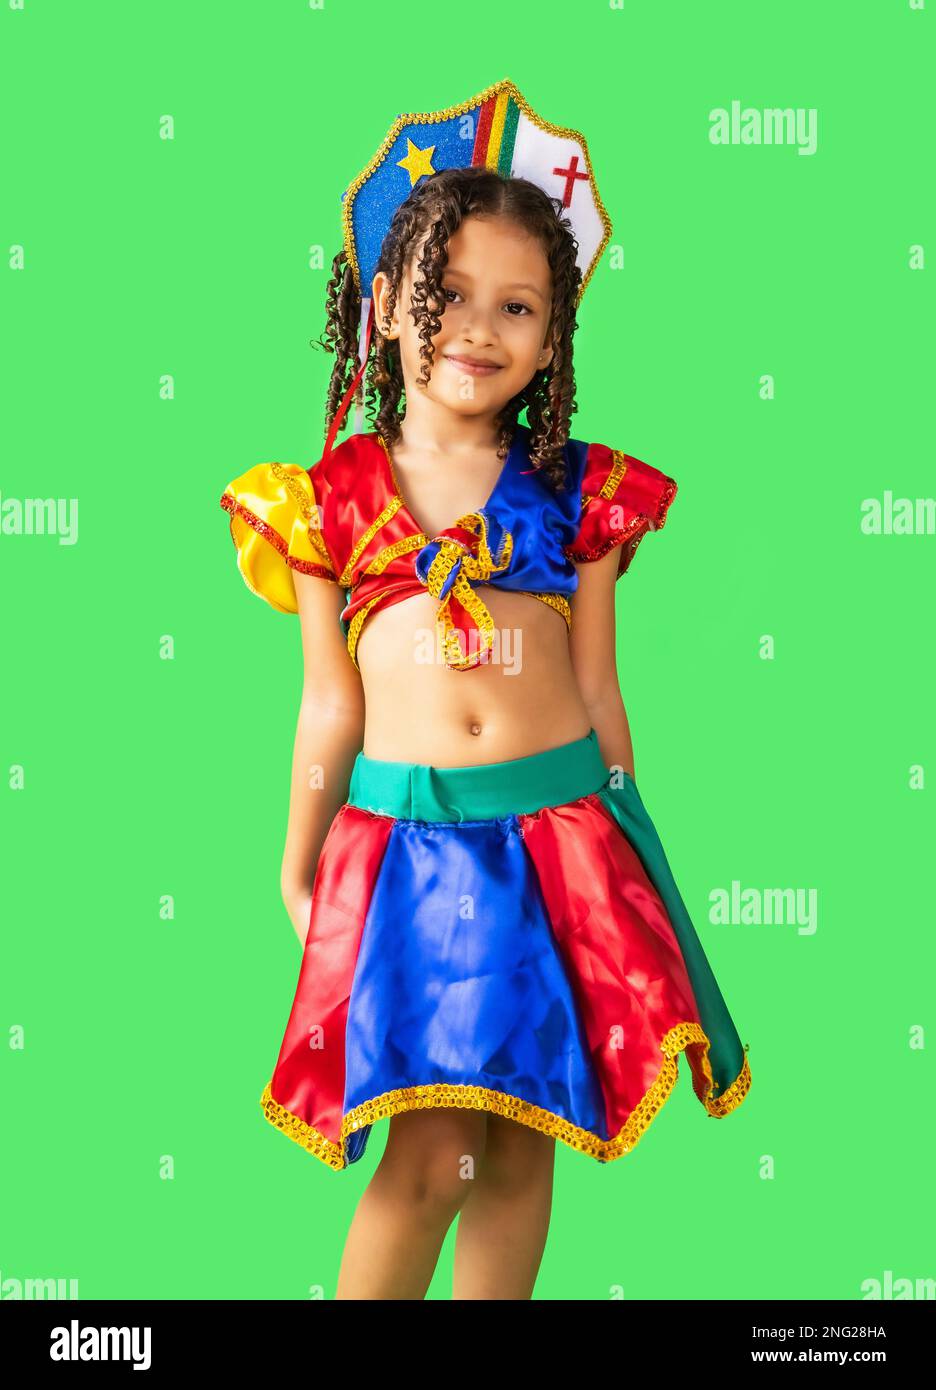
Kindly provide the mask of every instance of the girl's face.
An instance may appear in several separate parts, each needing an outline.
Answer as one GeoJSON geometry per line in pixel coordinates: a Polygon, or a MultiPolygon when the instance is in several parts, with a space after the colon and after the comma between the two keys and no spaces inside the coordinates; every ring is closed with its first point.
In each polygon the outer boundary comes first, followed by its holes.
{"type": "MultiPolygon", "coordinates": [[[[496,414],[510,399],[527,386],[535,372],[548,366],[553,351],[546,341],[552,307],[551,271],[541,244],[517,224],[502,217],[469,216],[449,239],[448,262],[442,277],[444,304],[439,332],[431,339],[434,352],[428,387],[416,386],[423,364],[419,354],[421,341],[411,312],[400,309],[410,305],[421,245],[405,270],[391,323],[390,336],[398,338],[407,399],[412,400],[416,390],[461,415],[496,414]]],[[[382,323],[389,282],[382,272],[374,278],[373,292],[378,325],[382,323]]]]}

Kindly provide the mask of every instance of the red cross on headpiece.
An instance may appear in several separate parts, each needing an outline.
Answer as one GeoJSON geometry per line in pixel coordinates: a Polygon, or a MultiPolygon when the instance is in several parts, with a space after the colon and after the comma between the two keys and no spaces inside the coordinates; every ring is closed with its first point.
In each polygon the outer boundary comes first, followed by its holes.
{"type": "Polygon", "coordinates": [[[566,169],[560,168],[553,168],[553,173],[565,177],[566,183],[562,201],[563,207],[570,207],[572,194],[576,179],[587,180],[587,173],[578,171],[578,155],[574,154],[570,160],[570,167],[566,169]]]}

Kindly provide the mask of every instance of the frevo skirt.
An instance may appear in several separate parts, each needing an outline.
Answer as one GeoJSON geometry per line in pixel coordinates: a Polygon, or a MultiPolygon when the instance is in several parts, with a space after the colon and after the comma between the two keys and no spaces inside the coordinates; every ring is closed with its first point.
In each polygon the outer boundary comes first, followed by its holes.
{"type": "Polygon", "coordinates": [[[631,1151],[667,1100],[676,1082],[679,1054],[688,1060],[693,1089],[709,1116],[724,1117],[740,1106],[751,1085],[749,1063],[633,778],[605,768],[594,728],[585,737],[536,755],[490,764],[451,768],[372,759],[358,754],[346,803],[337,811],[320,852],[298,985],[275,1068],[260,1100],[270,1123],[336,1170],[363,1156],[373,1122],[407,1111],[456,1106],[508,1117],[605,1163],[631,1151]]]}

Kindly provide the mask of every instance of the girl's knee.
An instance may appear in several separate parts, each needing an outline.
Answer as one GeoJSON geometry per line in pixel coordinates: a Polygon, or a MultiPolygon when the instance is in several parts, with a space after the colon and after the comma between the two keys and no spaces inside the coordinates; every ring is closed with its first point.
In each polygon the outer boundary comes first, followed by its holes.
{"type": "Polygon", "coordinates": [[[457,1211],[471,1192],[473,1180],[481,1171],[486,1139],[486,1117],[484,1113],[440,1110],[406,1112],[391,1118],[389,1139],[380,1165],[386,1176],[405,1189],[411,1201],[420,1206],[457,1211]]]}

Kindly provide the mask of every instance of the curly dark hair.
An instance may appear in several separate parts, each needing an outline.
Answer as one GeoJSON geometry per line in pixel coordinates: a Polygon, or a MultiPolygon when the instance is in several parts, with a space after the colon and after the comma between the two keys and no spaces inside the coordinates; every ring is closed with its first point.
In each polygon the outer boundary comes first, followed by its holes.
{"type": "MultiPolygon", "coordinates": [[[[417,267],[423,279],[415,278],[412,313],[421,341],[421,382],[428,382],[434,354],[432,339],[439,330],[445,303],[441,282],[448,259],[448,240],[468,215],[506,216],[540,239],[552,273],[552,302],[549,335],[554,357],[546,368],[536,371],[528,385],[505,405],[498,418],[500,458],[507,457],[521,410],[527,409],[531,466],[542,470],[555,490],[564,490],[567,480],[563,449],[568,438],[571,416],[576,410],[572,344],[582,277],[577,262],[578,244],[560,201],[529,180],[504,176],[481,166],[442,170],[421,182],[397,209],[383,243],[376,270],[385,272],[391,284],[387,313],[392,314],[405,268],[421,238],[428,232],[417,267]]],[[[326,437],[339,405],[359,369],[358,340],[362,302],[344,246],[335,257],[326,294],[327,326],[317,345],[336,355],[327,393],[325,432],[326,437]]],[[[399,437],[403,415],[398,408],[405,393],[398,342],[383,336],[390,323],[386,317],[383,331],[373,333],[365,373],[352,398],[359,405],[365,385],[367,419],[391,446],[399,437]]]]}

